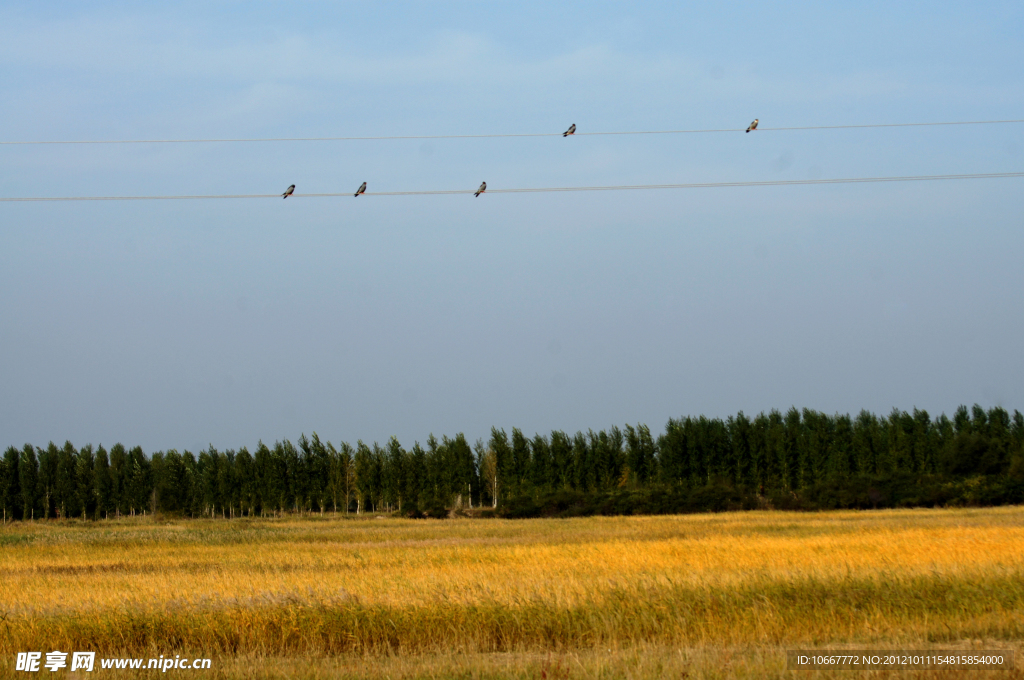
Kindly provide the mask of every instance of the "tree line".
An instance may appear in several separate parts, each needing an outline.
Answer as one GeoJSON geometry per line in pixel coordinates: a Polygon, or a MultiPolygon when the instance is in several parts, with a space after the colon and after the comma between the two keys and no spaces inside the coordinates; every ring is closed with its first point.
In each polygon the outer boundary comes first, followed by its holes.
{"type": "Polygon", "coordinates": [[[227,518],[306,513],[399,513],[412,516],[446,516],[453,510],[475,508],[509,516],[582,512],[648,512],[737,507],[875,507],[889,505],[1024,502],[1024,416],[997,407],[987,410],[977,405],[932,419],[926,411],[894,411],[885,418],[863,411],[856,416],[827,414],[806,409],[719,418],[693,417],[671,419],[656,438],[645,424],[597,431],[527,435],[493,428],[489,438],[470,445],[464,435],[433,437],[406,450],[394,436],[384,446],[325,442],[316,435],[238,450],[160,451],[148,455],[140,448],[62,445],[8,447],[0,461],[0,502],[5,520],[72,518],[98,519],[148,513],[227,518]]]}

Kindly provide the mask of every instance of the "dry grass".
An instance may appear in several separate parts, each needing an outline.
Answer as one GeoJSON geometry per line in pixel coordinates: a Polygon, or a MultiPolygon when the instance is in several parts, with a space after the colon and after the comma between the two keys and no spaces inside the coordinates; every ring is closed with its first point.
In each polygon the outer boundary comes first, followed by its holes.
{"type": "MultiPolygon", "coordinates": [[[[786,668],[784,648],[760,647],[738,649],[714,647],[679,648],[644,644],[624,649],[594,649],[560,652],[360,656],[310,657],[269,657],[244,655],[219,660],[217,666],[203,673],[177,672],[213,680],[245,678],[283,680],[354,680],[360,678],[387,678],[391,680],[448,679],[481,680],[569,680],[584,679],[614,680],[655,679],[696,680],[725,678],[749,680],[789,680],[794,677],[813,679],[838,678],[845,680],[1020,680],[1021,671],[885,671],[822,673],[806,671],[795,674],[786,668]]],[[[97,672],[84,677],[108,677],[129,680],[154,677],[154,670],[97,672]]],[[[1016,655],[1021,655],[1021,645],[1016,645],[1016,655]]]]}
{"type": "Polygon", "coordinates": [[[855,644],[874,647],[949,647],[980,638],[1002,648],[1024,640],[1024,508],[819,513],[743,513],[676,517],[419,521],[366,519],[202,520],[183,522],[19,523],[0,530],[0,637],[0,660],[24,650],[79,649],[111,656],[195,652],[214,658],[222,677],[542,677],[681,677],[782,677],[785,647],[855,644]]]}

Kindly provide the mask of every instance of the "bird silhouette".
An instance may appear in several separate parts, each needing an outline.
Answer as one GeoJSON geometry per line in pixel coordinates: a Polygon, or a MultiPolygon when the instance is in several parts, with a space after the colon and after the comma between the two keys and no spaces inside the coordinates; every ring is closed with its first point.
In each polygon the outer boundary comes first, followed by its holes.
{"type": "Polygon", "coordinates": [[[487,185],[485,180],[484,182],[482,182],[479,188],[475,193],[474,196],[477,197],[482,193],[486,191],[487,185]]]}
{"type": "Polygon", "coordinates": [[[758,119],[755,119],[746,130],[747,134],[748,133],[752,130],[756,130],[758,125],[758,119]]]}
{"type": "Polygon", "coordinates": [[[293,194],[295,189],[295,185],[293,184],[292,183],[282,195],[283,198],[285,199],[293,194]]]}
{"type": "Polygon", "coordinates": [[[575,133],[576,129],[576,125],[573,123],[566,132],[563,133],[563,137],[566,137],[575,133]]]}
{"type": "Polygon", "coordinates": [[[356,197],[361,194],[365,193],[366,188],[368,184],[364,181],[357,190],[355,194],[353,195],[356,197]]]}

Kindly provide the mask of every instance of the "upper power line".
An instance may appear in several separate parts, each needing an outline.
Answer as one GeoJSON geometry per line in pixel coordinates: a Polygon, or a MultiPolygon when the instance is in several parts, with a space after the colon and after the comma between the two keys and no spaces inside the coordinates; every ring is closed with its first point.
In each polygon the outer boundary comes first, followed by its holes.
{"type": "Polygon", "coordinates": [[[63,145],[116,144],[183,144],[208,143],[303,142],[397,140],[459,139],[588,136],[649,135],[715,133],[741,132],[755,130],[759,132],[913,127],[984,125],[1024,123],[1024,119],[1008,120],[925,122],[780,127],[758,127],[755,123],[747,128],[689,129],[634,131],[577,131],[574,123],[567,132],[471,134],[369,136],[297,137],[168,139],[98,140],[56,140],[0,141],[0,145],[63,145]]]}
{"type": "MultiPolygon", "coordinates": [[[[977,179],[1024,178],[1024,172],[993,173],[846,178],[721,182],[693,183],[560,187],[518,188],[488,188],[485,182],[477,189],[365,192],[365,181],[356,192],[355,196],[404,196],[474,194],[528,193],[635,190],[718,188],[870,183],[977,179]]],[[[180,200],[215,199],[250,199],[292,197],[299,198],[314,198],[354,196],[351,191],[328,193],[294,193],[295,185],[291,185],[283,194],[166,195],[134,196],[23,197],[0,197],[0,202],[44,202],[99,201],[180,200]]]]}

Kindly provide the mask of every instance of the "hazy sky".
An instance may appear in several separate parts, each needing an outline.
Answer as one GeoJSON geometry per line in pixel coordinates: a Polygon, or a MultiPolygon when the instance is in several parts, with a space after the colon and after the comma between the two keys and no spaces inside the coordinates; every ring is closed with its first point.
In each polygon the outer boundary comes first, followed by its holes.
{"type": "MultiPolygon", "coordinates": [[[[658,433],[669,417],[807,407],[830,412],[924,408],[936,415],[963,403],[1024,409],[1024,178],[919,183],[581,193],[87,203],[0,203],[0,446],[60,442],[142,445],[145,450],[251,446],[315,431],[329,441],[424,440],[429,433],[485,437],[492,425],[532,432],[646,422],[658,433]]],[[[5,3],[0,6],[0,141],[560,132],[574,122],[581,132],[745,127],[756,116],[764,127],[1024,118],[1024,4],[1006,3],[699,3],[301,3],[5,3]]],[[[1024,171],[1024,124],[1008,125],[654,136],[113,146],[0,146],[0,196],[201,194],[353,191],[364,180],[377,191],[573,186],[1024,171]]]]}

